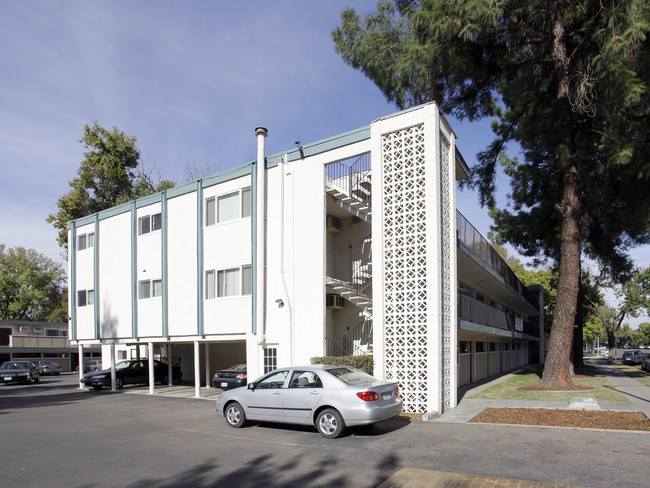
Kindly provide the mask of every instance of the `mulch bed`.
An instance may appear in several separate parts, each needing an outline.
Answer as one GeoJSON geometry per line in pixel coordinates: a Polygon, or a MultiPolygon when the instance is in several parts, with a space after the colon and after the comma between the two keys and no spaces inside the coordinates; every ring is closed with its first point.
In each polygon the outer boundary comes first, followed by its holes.
{"type": "Polygon", "coordinates": [[[602,410],[578,410],[535,408],[512,408],[508,407],[500,408],[489,407],[474,418],[470,422],[487,423],[510,424],[563,427],[645,431],[650,432],[650,420],[641,412],[637,412],[602,410]]]}
{"type": "Polygon", "coordinates": [[[578,391],[585,391],[594,390],[594,388],[592,387],[580,385],[573,385],[571,386],[562,386],[556,387],[544,388],[537,386],[532,386],[520,387],[517,389],[521,391],[550,392],[555,392],[578,391]]]}

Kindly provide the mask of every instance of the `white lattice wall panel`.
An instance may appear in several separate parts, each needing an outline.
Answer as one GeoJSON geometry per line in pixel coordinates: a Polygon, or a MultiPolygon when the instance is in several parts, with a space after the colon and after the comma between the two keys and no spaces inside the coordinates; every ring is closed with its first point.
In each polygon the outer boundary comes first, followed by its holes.
{"type": "Polygon", "coordinates": [[[383,236],[384,328],[385,367],[386,379],[399,380],[405,410],[412,412],[427,412],[427,396],[431,382],[438,379],[428,377],[428,364],[430,349],[428,342],[427,323],[438,314],[427,309],[427,231],[426,222],[424,124],[421,124],[382,135],[383,236]]]}
{"type": "Polygon", "coordinates": [[[442,406],[443,410],[452,407],[452,388],[456,388],[453,383],[452,370],[455,365],[455,344],[452,343],[453,337],[452,329],[455,325],[452,314],[453,310],[452,305],[455,298],[452,293],[454,288],[452,266],[454,262],[451,233],[456,230],[450,218],[453,210],[451,196],[449,190],[451,174],[450,153],[450,143],[441,132],[439,149],[440,165],[440,232],[441,238],[440,242],[441,248],[440,257],[441,281],[440,285],[441,295],[440,317],[441,331],[441,376],[442,406]]]}

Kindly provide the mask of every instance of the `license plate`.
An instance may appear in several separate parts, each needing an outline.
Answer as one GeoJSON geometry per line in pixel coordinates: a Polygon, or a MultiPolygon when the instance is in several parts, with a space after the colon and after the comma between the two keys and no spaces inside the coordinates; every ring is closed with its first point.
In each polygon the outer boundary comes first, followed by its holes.
{"type": "Polygon", "coordinates": [[[10,381],[13,379],[10,377],[4,377],[4,381],[10,381]]]}
{"type": "Polygon", "coordinates": [[[221,385],[221,387],[227,387],[228,385],[228,383],[226,382],[222,382],[221,385]]]}
{"type": "Polygon", "coordinates": [[[393,397],[392,396],[391,394],[383,394],[382,398],[384,399],[382,400],[389,400],[393,397]]]}

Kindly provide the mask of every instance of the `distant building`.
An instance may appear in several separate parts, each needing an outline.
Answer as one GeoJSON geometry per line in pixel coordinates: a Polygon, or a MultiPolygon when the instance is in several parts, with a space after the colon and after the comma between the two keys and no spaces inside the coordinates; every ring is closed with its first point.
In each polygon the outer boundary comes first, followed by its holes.
{"type": "Polygon", "coordinates": [[[469,170],[455,144],[455,134],[433,102],[377,120],[365,127],[309,144],[301,144],[278,155],[264,156],[266,129],[257,128],[258,158],[251,163],[71,222],[69,228],[70,339],[81,348],[103,346],[105,365],[120,357],[152,356],[180,363],[186,380],[194,382],[198,396],[200,384],[209,384],[214,370],[246,361],[251,378],[277,367],[309,363],[314,356],[372,354],[376,376],[398,381],[407,412],[441,412],[456,405],[458,387],[541,359],[543,322],[538,294],[526,288],[473,226],[455,209],[456,181],[467,178],[469,170]]]}
{"type": "MultiPolygon", "coordinates": [[[[12,360],[37,360],[46,359],[56,362],[62,366],[64,371],[72,371],[78,363],[78,348],[70,343],[68,339],[68,323],[0,320],[0,363],[12,360]]],[[[99,357],[100,353],[99,345],[93,348],[87,348],[85,353],[89,359],[93,354],[99,357]]]]}

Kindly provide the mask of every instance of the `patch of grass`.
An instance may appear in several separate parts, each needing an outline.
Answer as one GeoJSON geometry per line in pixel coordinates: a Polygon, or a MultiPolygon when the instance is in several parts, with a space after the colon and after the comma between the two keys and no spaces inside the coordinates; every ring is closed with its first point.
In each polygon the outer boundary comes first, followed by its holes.
{"type": "Polygon", "coordinates": [[[480,399],[517,400],[540,401],[553,401],[566,402],[575,397],[589,397],[594,398],[600,403],[629,403],[628,399],[621,393],[615,390],[597,368],[587,366],[587,367],[576,370],[577,377],[573,379],[574,384],[594,388],[593,390],[557,392],[521,391],[517,388],[529,386],[538,386],[544,367],[540,365],[515,374],[508,379],[482,391],[470,397],[480,399]]]}
{"type": "Polygon", "coordinates": [[[650,387],[650,373],[643,370],[638,366],[632,366],[620,364],[613,364],[612,366],[634,379],[638,381],[646,386],[650,387]]]}

